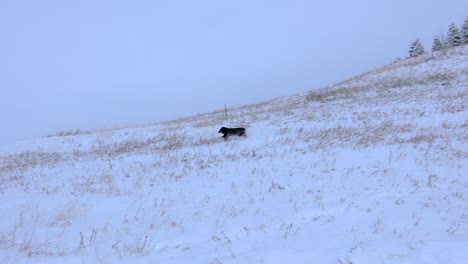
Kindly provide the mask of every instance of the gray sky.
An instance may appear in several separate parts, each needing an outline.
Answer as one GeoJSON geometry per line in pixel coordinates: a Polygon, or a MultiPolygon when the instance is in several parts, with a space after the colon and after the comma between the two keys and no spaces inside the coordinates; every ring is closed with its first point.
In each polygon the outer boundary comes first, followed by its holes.
{"type": "Polygon", "coordinates": [[[422,1],[395,0],[391,1],[361,0],[348,1],[250,0],[223,1],[217,0],[143,0],[137,1],[93,0],[57,1],[45,0],[0,0],[0,118],[2,125],[0,132],[0,143],[43,136],[61,131],[77,129],[90,130],[156,122],[221,109],[226,105],[233,107],[267,100],[279,96],[295,94],[334,83],[391,62],[397,57],[406,57],[410,43],[418,36],[427,50],[431,49],[433,37],[438,34],[445,34],[450,23],[456,23],[459,27],[468,15],[468,0],[422,1]]]}

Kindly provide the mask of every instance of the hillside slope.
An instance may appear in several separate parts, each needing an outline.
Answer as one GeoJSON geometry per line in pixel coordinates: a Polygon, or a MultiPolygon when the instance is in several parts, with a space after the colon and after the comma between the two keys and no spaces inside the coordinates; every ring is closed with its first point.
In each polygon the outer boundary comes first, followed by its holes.
{"type": "Polygon", "coordinates": [[[468,45],[443,52],[404,60],[323,89],[230,110],[228,124],[224,124],[224,113],[220,111],[148,126],[20,142],[0,147],[0,263],[272,263],[461,263],[468,259],[466,248],[468,241],[468,45]],[[221,125],[246,126],[248,137],[223,141],[217,132],[221,125]]]}

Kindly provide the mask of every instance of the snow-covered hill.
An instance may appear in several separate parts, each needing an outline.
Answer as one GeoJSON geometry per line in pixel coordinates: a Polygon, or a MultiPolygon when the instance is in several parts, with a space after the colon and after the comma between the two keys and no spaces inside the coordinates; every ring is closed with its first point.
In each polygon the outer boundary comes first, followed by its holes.
{"type": "Polygon", "coordinates": [[[303,94],[229,110],[229,124],[224,124],[224,111],[210,113],[143,127],[52,137],[6,145],[0,149],[0,263],[353,263],[464,263],[468,257],[468,45],[451,50],[400,61],[333,86],[303,94]],[[223,140],[217,132],[222,125],[247,127],[248,137],[223,140]]]}

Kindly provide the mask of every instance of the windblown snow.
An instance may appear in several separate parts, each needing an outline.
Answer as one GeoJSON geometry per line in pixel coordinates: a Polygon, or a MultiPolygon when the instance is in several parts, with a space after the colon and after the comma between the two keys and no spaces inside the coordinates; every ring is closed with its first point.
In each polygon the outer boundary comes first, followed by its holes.
{"type": "Polygon", "coordinates": [[[302,94],[228,110],[228,124],[222,111],[141,127],[82,133],[63,133],[57,136],[3,145],[0,152],[0,263],[328,263],[464,263],[468,257],[468,45],[400,61],[332,86],[302,94]],[[221,126],[243,127],[247,128],[247,137],[231,137],[225,142],[217,132],[221,126]]]}

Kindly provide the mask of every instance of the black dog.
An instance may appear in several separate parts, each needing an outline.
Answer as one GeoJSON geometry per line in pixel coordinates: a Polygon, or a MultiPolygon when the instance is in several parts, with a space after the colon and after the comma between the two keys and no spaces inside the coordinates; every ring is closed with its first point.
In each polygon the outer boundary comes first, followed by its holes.
{"type": "Polygon", "coordinates": [[[245,136],[246,129],[244,128],[231,128],[221,127],[221,128],[218,132],[218,133],[222,133],[224,135],[222,136],[226,141],[230,135],[245,136]]]}

